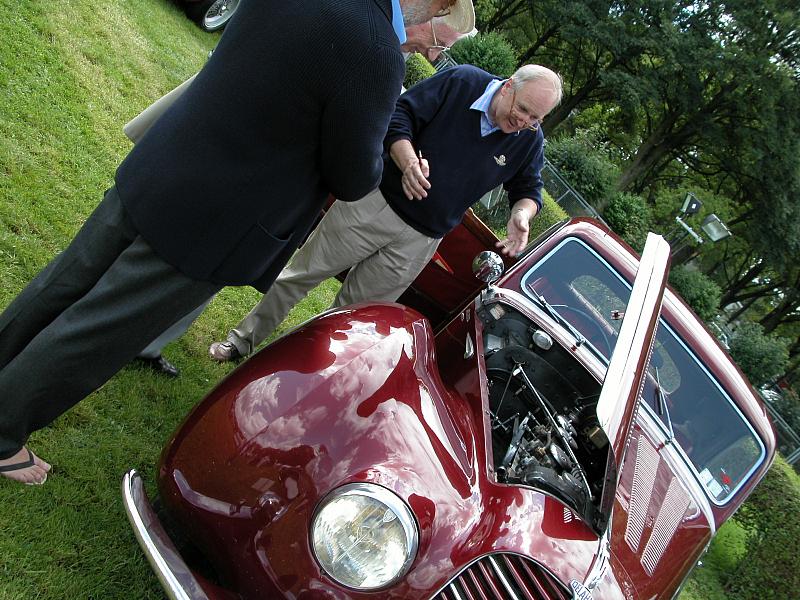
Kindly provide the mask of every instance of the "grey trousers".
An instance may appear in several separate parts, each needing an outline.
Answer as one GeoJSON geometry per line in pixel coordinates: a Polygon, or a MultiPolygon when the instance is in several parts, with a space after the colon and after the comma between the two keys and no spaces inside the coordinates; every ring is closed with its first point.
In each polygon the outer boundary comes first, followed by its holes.
{"type": "Polygon", "coordinates": [[[160,259],[139,235],[126,216],[116,191],[112,188],[67,248],[30,282],[0,316],[0,458],[6,458],[17,452],[32,432],[47,425],[110,378],[162,332],[219,290],[221,285],[191,279],[160,259]]]}
{"type": "Polygon", "coordinates": [[[395,301],[415,279],[436,251],[440,240],[426,236],[404,222],[388,205],[378,189],[356,202],[335,202],[303,246],[299,249],[262,299],[240,323],[229,333],[227,339],[234,344],[242,355],[249,354],[276,329],[288,314],[292,307],[323,281],[349,268],[349,272],[331,307],[337,307],[364,301],[395,301]]]}
{"type": "Polygon", "coordinates": [[[200,315],[210,303],[213,298],[212,296],[195,309],[186,315],[170,327],[149,344],[146,348],[139,353],[139,357],[151,359],[158,358],[161,354],[163,349],[166,345],[179,338],[186,332],[191,325],[200,315]]]}

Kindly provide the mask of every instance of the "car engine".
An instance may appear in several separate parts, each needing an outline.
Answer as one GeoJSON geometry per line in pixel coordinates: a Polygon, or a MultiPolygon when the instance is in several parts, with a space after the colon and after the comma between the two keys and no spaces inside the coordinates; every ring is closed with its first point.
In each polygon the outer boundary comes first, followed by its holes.
{"type": "Polygon", "coordinates": [[[512,307],[499,303],[483,305],[478,314],[484,325],[484,355],[487,373],[495,472],[499,482],[533,487],[562,501],[591,523],[599,503],[608,454],[608,442],[597,420],[596,407],[601,385],[576,359],[571,352],[556,343],[546,331],[512,307]]]}

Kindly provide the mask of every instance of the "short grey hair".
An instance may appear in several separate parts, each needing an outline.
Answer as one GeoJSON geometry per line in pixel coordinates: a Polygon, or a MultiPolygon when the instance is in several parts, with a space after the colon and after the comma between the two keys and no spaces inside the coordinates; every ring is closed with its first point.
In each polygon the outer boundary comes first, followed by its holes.
{"type": "Polygon", "coordinates": [[[512,85],[515,90],[518,90],[526,83],[534,81],[545,81],[549,83],[556,95],[556,101],[554,106],[557,106],[561,101],[563,93],[563,86],[561,78],[558,74],[546,67],[534,64],[528,64],[519,68],[511,77],[512,85]]]}

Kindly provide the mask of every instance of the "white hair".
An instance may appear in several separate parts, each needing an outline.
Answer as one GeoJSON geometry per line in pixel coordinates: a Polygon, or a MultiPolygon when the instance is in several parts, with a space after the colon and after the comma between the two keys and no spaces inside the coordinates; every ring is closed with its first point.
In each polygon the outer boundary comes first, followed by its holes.
{"type": "Polygon", "coordinates": [[[545,81],[550,83],[553,91],[556,95],[556,101],[554,105],[558,105],[561,101],[563,93],[563,87],[561,78],[558,74],[544,66],[532,64],[528,64],[519,68],[510,78],[514,89],[519,90],[525,83],[535,81],[545,81]]]}

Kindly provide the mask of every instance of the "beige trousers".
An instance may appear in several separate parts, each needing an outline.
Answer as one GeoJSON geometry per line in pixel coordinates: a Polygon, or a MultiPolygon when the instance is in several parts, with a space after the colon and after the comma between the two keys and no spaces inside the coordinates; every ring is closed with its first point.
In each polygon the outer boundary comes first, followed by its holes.
{"type": "Polygon", "coordinates": [[[242,355],[248,355],[277,328],[295,304],[301,300],[315,287],[323,281],[349,268],[349,272],[332,305],[336,307],[363,301],[395,301],[414,280],[434,254],[440,240],[426,236],[405,223],[388,205],[379,190],[375,190],[357,202],[335,202],[303,246],[299,249],[262,299],[240,323],[228,335],[228,340],[234,344],[242,355]]]}

